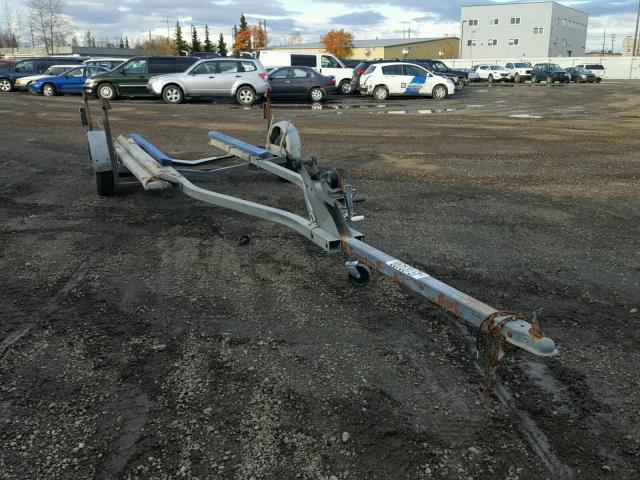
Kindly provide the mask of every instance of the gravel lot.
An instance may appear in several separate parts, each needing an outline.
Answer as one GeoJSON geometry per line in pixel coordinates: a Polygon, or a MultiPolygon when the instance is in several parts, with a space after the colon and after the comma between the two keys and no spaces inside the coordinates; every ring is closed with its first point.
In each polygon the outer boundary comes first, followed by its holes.
{"type": "MultiPolygon", "coordinates": [[[[378,274],[364,290],[348,284],[341,255],[329,256],[282,227],[196,202],[177,192],[144,193],[133,189],[115,198],[97,197],[76,97],[43,98],[17,93],[1,95],[0,190],[0,479],[510,479],[637,479],[640,475],[640,112],[640,83],[619,81],[594,85],[489,87],[475,84],[450,100],[400,99],[376,107],[369,98],[334,101],[318,111],[307,105],[274,105],[276,119],[291,119],[300,130],[305,154],[318,155],[321,164],[339,168],[368,200],[360,208],[367,220],[357,225],[370,243],[495,307],[529,312],[544,306],[543,330],[558,343],[560,355],[547,361],[516,351],[502,362],[490,407],[480,406],[481,376],[475,365],[474,331],[378,274]],[[237,244],[241,235],[252,237],[248,247],[237,244]]],[[[151,99],[113,102],[112,127],[115,134],[140,133],[174,157],[210,156],[206,132],[213,129],[259,144],[266,135],[261,110],[204,102],[170,106],[151,99]]],[[[258,172],[209,183],[208,188],[296,211],[303,205],[295,188],[258,172]]]]}

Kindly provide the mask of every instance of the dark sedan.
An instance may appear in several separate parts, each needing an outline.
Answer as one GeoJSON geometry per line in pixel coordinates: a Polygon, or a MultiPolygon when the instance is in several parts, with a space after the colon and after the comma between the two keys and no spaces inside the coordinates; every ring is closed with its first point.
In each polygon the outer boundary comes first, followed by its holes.
{"type": "Polygon", "coordinates": [[[589,71],[583,68],[577,68],[571,67],[564,70],[570,75],[571,79],[574,83],[596,83],[597,79],[596,75],[589,71]]]}
{"type": "Polygon", "coordinates": [[[284,67],[275,69],[270,72],[268,78],[270,86],[270,93],[272,98],[299,97],[307,98],[314,102],[321,102],[329,95],[337,94],[337,89],[335,79],[318,73],[313,69],[309,67],[284,67]]]}

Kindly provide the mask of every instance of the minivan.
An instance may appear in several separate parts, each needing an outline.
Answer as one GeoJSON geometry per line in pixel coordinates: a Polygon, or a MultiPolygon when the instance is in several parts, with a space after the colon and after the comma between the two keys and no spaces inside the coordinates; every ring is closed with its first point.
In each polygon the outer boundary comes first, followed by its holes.
{"type": "Polygon", "coordinates": [[[342,61],[335,56],[331,54],[319,52],[308,52],[275,50],[264,50],[256,52],[256,57],[266,69],[278,67],[301,66],[310,67],[326,76],[330,76],[334,77],[338,86],[338,92],[342,94],[349,94],[351,91],[351,81],[353,74],[353,69],[346,67],[342,61]]]}
{"type": "Polygon", "coordinates": [[[0,71],[0,92],[11,92],[14,88],[15,81],[20,78],[28,76],[42,74],[50,67],[57,64],[82,64],[86,57],[61,56],[39,57],[22,60],[14,64],[13,68],[8,71],[0,71]]]}
{"type": "Polygon", "coordinates": [[[106,100],[112,100],[122,96],[132,97],[137,96],[147,96],[151,94],[146,89],[149,78],[158,75],[183,72],[199,59],[194,57],[174,56],[143,56],[139,57],[133,57],[111,71],[96,75],[86,80],[84,87],[86,94],[95,95],[106,100]]]}

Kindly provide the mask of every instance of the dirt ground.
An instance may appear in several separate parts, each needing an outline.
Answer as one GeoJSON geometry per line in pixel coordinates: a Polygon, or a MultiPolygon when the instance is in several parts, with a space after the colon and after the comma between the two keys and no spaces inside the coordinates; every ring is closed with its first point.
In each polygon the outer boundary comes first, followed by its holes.
{"type": "MultiPolygon", "coordinates": [[[[86,137],[78,119],[78,97],[41,98],[17,93],[0,95],[1,140],[0,145],[0,479],[465,479],[638,479],[640,470],[640,84],[620,81],[598,85],[473,87],[448,100],[393,100],[376,107],[369,98],[335,102],[318,111],[307,106],[275,105],[276,119],[291,119],[300,130],[305,154],[317,155],[321,164],[339,168],[367,200],[359,208],[367,219],[358,225],[369,243],[495,307],[529,312],[544,306],[543,329],[558,345],[561,355],[547,360],[517,351],[502,361],[490,408],[480,406],[481,375],[475,365],[475,331],[378,274],[365,289],[347,283],[342,255],[329,255],[283,227],[196,202],[179,193],[130,190],[115,198],[98,198],[88,158],[86,137]],[[252,237],[249,246],[238,245],[241,235],[252,237]]],[[[259,144],[265,140],[265,124],[260,110],[203,102],[171,106],[150,99],[113,102],[112,125],[115,134],[140,133],[174,157],[210,156],[206,133],[213,129],[259,144]]],[[[261,172],[206,183],[207,188],[298,211],[303,202],[295,188],[261,172]]]]}

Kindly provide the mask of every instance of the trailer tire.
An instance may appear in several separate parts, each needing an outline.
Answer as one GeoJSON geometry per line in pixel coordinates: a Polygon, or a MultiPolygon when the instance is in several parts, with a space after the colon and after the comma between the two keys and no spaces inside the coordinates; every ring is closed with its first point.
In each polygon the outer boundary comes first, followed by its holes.
{"type": "Polygon", "coordinates": [[[348,280],[354,285],[360,287],[366,286],[369,282],[370,278],[370,271],[368,267],[364,265],[356,265],[356,269],[361,277],[357,278],[348,273],[348,280]]]}
{"type": "Polygon", "coordinates": [[[98,195],[103,196],[115,196],[115,188],[113,172],[111,171],[107,171],[105,172],[96,172],[96,181],[97,191],[98,195]]]}

